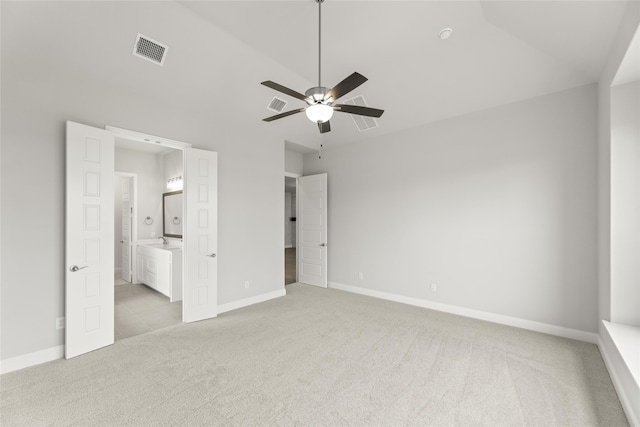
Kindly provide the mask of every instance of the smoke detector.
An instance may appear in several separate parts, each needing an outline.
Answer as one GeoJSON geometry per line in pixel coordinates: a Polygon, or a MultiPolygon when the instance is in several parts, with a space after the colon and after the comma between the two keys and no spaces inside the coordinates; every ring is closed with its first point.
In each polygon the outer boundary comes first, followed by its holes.
{"type": "Polygon", "coordinates": [[[448,39],[452,34],[453,30],[450,28],[443,28],[439,33],[439,38],[443,40],[448,39]]]}
{"type": "Polygon", "coordinates": [[[138,33],[135,42],[133,53],[133,55],[149,61],[161,66],[163,65],[168,49],[168,47],[148,37],[138,33]]]}

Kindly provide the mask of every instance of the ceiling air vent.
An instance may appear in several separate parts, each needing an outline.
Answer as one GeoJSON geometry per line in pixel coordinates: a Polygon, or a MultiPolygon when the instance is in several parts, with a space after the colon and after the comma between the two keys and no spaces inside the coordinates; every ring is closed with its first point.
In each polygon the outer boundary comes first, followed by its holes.
{"type": "MultiPolygon", "coordinates": [[[[374,128],[378,127],[378,123],[374,117],[363,116],[351,114],[350,115],[360,132],[365,131],[374,128]]],[[[342,104],[353,105],[368,107],[367,103],[362,95],[358,95],[358,96],[341,102],[342,104]]]]}
{"type": "Polygon", "coordinates": [[[271,100],[271,101],[267,107],[267,109],[268,109],[275,112],[280,113],[283,111],[287,104],[287,101],[285,101],[279,98],[275,97],[271,100]]]}
{"type": "Polygon", "coordinates": [[[162,66],[165,59],[168,47],[148,37],[138,33],[136,38],[133,55],[142,58],[159,65],[162,66]]]}

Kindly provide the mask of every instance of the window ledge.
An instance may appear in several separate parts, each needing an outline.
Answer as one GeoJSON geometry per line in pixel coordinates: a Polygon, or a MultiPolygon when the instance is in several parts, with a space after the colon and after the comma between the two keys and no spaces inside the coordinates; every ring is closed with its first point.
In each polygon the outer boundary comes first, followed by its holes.
{"type": "Polygon", "coordinates": [[[640,384],[640,327],[603,321],[606,330],[627,367],[631,373],[636,384],[640,384]]]}

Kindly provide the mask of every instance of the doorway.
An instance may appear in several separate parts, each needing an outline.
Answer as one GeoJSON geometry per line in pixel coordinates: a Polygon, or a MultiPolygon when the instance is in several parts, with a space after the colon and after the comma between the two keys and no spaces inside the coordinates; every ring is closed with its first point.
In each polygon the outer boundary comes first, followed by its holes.
{"type": "MultiPolygon", "coordinates": [[[[184,197],[179,219],[184,225],[182,253],[176,258],[181,266],[153,275],[153,265],[172,266],[170,260],[160,260],[161,254],[173,248],[166,248],[160,241],[164,223],[162,206],[153,214],[141,212],[135,218],[139,225],[160,227],[150,233],[150,242],[142,242],[138,235],[136,250],[131,252],[132,282],[146,274],[148,281],[160,290],[170,289],[170,295],[182,297],[182,322],[191,322],[217,317],[217,181],[218,157],[216,152],[192,148],[190,144],[108,126],[103,129],[66,121],[65,236],[65,358],[69,359],[114,343],[115,298],[114,293],[114,225],[114,175],[116,170],[127,170],[114,163],[115,141],[119,138],[143,142],[150,146],[160,146],[181,150],[184,175],[184,197]],[[152,260],[141,265],[140,259],[152,260]],[[180,285],[179,290],[173,287],[174,282],[180,285]]],[[[137,196],[152,193],[142,187],[137,196]]],[[[160,192],[164,200],[163,182],[159,182],[160,192]]]]}
{"type": "MultiPolygon", "coordinates": [[[[177,324],[182,323],[182,298],[178,295],[164,293],[145,282],[144,275],[139,273],[138,264],[147,261],[137,256],[138,245],[167,243],[172,247],[182,245],[181,232],[168,237],[163,223],[163,192],[174,190],[180,185],[183,172],[182,151],[155,144],[149,144],[123,138],[115,138],[114,217],[114,337],[115,341],[143,334],[177,324]]],[[[181,249],[171,251],[172,265],[174,269],[182,261],[175,258],[182,256],[181,249]]]]}
{"type": "Polygon", "coordinates": [[[285,285],[297,282],[296,266],[297,242],[296,226],[297,212],[297,178],[292,176],[285,176],[285,210],[284,208],[285,215],[284,219],[285,229],[285,234],[284,238],[285,244],[285,285]]]}

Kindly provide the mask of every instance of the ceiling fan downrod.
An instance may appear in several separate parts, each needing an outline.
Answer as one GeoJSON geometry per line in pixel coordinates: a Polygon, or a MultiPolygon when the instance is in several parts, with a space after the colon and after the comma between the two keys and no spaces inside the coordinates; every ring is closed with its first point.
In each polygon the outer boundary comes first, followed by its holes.
{"type": "Polygon", "coordinates": [[[321,6],[324,1],[325,0],[315,0],[318,4],[318,87],[322,87],[321,82],[321,6]]]}
{"type": "Polygon", "coordinates": [[[318,85],[309,89],[305,92],[305,96],[307,96],[309,100],[309,105],[318,104],[325,104],[327,100],[323,99],[329,90],[321,85],[321,79],[321,42],[322,38],[321,27],[321,6],[324,0],[315,0],[318,4],[318,85]]]}
{"type": "Polygon", "coordinates": [[[320,133],[330,132],[331,128],[329,121],[333,115],[334,111],[356,115],[374,117],[379,117],[383,114],[384,110],[364,106],[349,104],[341,104],[335,103],[339,98],[352,91],[368,80],[356,71],[329,90],[321,85],[321,6],[324,0],[315,0],[318,4],[318,86],[310,88],[303,94],[271,81],[265,81],[260,84],[305,102],[308,106],[281,113],[262,120],[268,122],[304,112],[311,121],[317,123],[320,133]]]}

